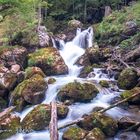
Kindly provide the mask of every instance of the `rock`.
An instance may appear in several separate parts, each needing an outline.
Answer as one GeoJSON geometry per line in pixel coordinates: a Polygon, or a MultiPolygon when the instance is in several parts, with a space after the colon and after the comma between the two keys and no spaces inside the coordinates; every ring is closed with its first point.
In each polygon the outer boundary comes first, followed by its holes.
{"type": "Polygon", "coordinates": [[[38,67],[29,67],[25,69],[25,79],[29,79],[30,78],[36,74],[37,74],[45,78],[46,76],[42,70],[38,67]]]}
{"type": "Polygon", "coordinates": [[[17,80],[18,84],[22,82],[25,78],[25,72],[23,71],[21,71],[17,73],[17,80]]]}
{"type": "Polygon", "coordinates": [[[74,20],[70,20],[68,23],[68,26],[71,28],[76,28],[74,29],[81,28],[83,26],[81,22],[77,20],[73,19],[74,20]]]}
{"type": "Polygon", "coordinates": [[[62,140],[83,140],[86,134],[86,131],[80,128],[76,127],[69,127],[71,128],[67,128],[69,129],[65,131],[62,137],[62,140]]]}
{"type": "Polygon", "coordinates": [[[125,116],[126,117],[122,117],[118,122],[119,129],[127,129],[132,126],[136,124],[136,121],[135,121],[130,118],[125,116]]]}
{"type": "Polygon", "coordinates": [[[97,93],[99,92],[96,87],[92,84],[87,83],[83,83],[83,84],[79,82],[74,82],[66,84],[64,87],[62,87],[58,93],[58,99],[63,102],[67,100],[71,100],[75,102],[87,102],[91,100],[95,97],[96,97],[97,93]]]}
{"type": "Polygon", "coordinates": [[[9,70],[13,73],[18,73],[20,70],[20,65],[16,64],[11,66],[11,70],[9,70]]]}
{"type": "Polygon", "coordinates": [[[2,83],[0,83],[0,97],[7,97],[8,93],[8,91],[2,83]]]}
{"type": "Polygon", "coordinates": [[[14,73],[12,73],[8,72],[10,73],[5,73],[2,79],[2,82],[5,88],[9,90],[9,91],[13,89],[17,84],[17,75],[14,73]]]}
{"type": "Polygon", "coordinates": [[[10,47],[9,45],[8,47],[4,46],[5,47],[1,48],[0,55],[0,60],[3,65],[9,68],[10,67],[13,65],[20,64],[20,66],[25,67],[27,63],[26,61],[27,59],[27,51],[24,47],[14,46],[10,47]]]}
{"type": "Polygon", "coordinates": [[[89,132],[86,136],[84,140],[104,140],[105,138],[105,136],[103,132],[98,128],[95,128],[89,132]]]}
{"type": "Polygon", "coordinates": [[[54,78],[49,78],[48,80],[48,84],[52,84],[56,82],[56,79],[54,78]]]}
{"type": "Polygon", "coordinates": [[[50,75],[54,75],[67,74],[68,72],[68,68],[65,63],[61,56],[60,55],[59,51],[55,48],[51,47],[46,48],[40,49],[33,53],[29,54],[29,58],[28,63],[29,66],[36,66],[42,69],[44,73],[48,76],[50,75]]]}
{"type": "Polygon", "coordinates": [[[79,75],[80,78],[86,78],[87,77],[89,73],[93,71],[93,67],[91,66],[86,66],[83,68],[82,69],[79,75]]]}
{"type": "Polygon", "coordinates": [[[134,87],[135,87],[138,82],[138,78],[139,78],[136,71],[132,68],[127,68],[123,70],[120,74],[118,80],[118,86],[119,88],[128,90],[133,88],[134,87]]]}
{"type": "Polygon", "coordinates": [[[20,128],[20,117],[19,117],[14,114],[10,114],[10,115],[1,121],[0,122],[0,135],[1,139],[5,139],[17,133],[20,128]]]}
{"type": "Polygon", "coordinates": [[[102,87],[109,88],[109,84],[108,81],[104,80],[101,80],[99,83],[102,87]]]}
{"type": "MultiPolygon", "coordinates": [[[[43,130],[49,125],[51,117],[51,106],[46,104],[42,104],[35,107],[35,108],[26,115],[22,122],[22,126],[23,130],[28,130],[30,131],[33,130],[31,131],[36,130],[43,130]]],[[[57,111],[58,119],[61,119],[67,116],[68,110],[68,108],[66,106],[62,105],[57,105],[57,111]]]]}
{"type": "Polygon", "coordinates": [[[138,140],[139,139],[135,132],[122,132],[124,133],[120,133],[118,137],[119,140],[138,140]]]}
{"type": "Polygon", "coordinates": [[[104,133],[105,135],[110,137],[114,136],[117,132],[118,130],[118,126],[117,121],[116,121],[110,117],[101,113],[95,112],[90,115],[83,118],[85,119],[81,121],[78,123],[78,126],[86,130],[91,130],[96,127],[101,129],[104,133]]]}
{"type": "Polygon", "coordinates": [[[23,108],[25,104],[25,100],[27,103],[34,104],[38,104],[42,102],[45,96],[45,92],[47,87],[47,84],[43,77],[37,74],[33,76],[29,79],[25,80],[17,86],[13,92],[11,93],[10,102],[11,100],[11,105],[16,106],[18,111],[21,111],[23,108]]]}
{"type": "Polygon", "coordinates": [[[8,104],[6,100],[1,97],[0,98],[0,112],[7,107],[7,103],[8,104]]]}
{"type": "MultiPolygon", "coordinates": [[[[140,91],[140,87],[136,87],[130,90],[127,90],[121,93],[122,100],[123,99],[125,99],[133,95],[134,94],[139,93],[140,91]]],[[[140,105],[140,95],[138,95],[128,101],[128,103],[133,104],[135,104],[140,105]]]]}

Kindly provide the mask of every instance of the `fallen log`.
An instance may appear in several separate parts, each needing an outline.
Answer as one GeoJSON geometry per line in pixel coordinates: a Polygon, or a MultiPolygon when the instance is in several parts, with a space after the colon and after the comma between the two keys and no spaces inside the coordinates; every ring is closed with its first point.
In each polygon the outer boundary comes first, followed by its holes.
{"type": "Polygon", "coordinates": [[[14,106],[12,106],[6,109],[2,112],[0,112],[0,121],[1,121],[10,115],[11,111],[12,113],[16,107],[14,106]]]}
{"type": "Polygon", "coordinates": [[[140,122],[136,122],[135,124],[128,128],[122,131],[123,132],[125,132],[132,131],[138,128],[139,126],[140,128],[140,122]]]}
{"type": "MultiPolygon", "coordinates": [[[[103,113],[121,104],[128,101],[133,98],[140,94],[140,92],[135,94],[134,94],[131,96],[127,98],[122,100],[123,101],[120,101],[112,105],[111,105],[108,107],[97,112],[102,113],[103,113]]],[[[59,130],[67,127],[72,125],[76,124],[81,121],[85,119],[83,118],[79,118],[81,119],[75,120],[73,121],[68,123],[63,126],[61,126],[57,129],[59,130]]]]}
{"type": "Polygon", "coordinates": [[[57,120],[57,106],[56,102],[52,101],[54,102],[51,102],[51,119],[49,127],[50,129],[50,140],[58,140],[58,133],[57,120]]]}

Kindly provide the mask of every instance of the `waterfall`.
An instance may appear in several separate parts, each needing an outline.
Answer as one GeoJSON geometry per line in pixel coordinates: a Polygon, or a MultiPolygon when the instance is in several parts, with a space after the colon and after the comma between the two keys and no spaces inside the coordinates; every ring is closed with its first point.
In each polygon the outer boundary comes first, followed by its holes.
{"type": "MultiPolygon", "coordinates": [[[[93,37],[93,30],[90,26],[89,28],[83,31],[80,30],[82,29],[77,29],[77,34],[75,38],[71,41],[66,43],[62,40],[59,40],[59,47],[57,45],[55,41],[56,40],[53,40],[53,44],[55,48],[60,48],[58,47],[62,48],[59,51],[69,69],[69,71],[68,75],[55,76],[51,76],[56,79],[55,83],[48,86],[48,88],[46,92],[46,97],[44,101],[41,103],[49,104],[51,101],[56,100],[57,94],[59,89],[63,86],[67,84],[76,80],[76,81],[83,82],[91,82],[91,80],[97,81],[95,82],[98,86],[98,82],[103,79],[108,80],[109,80],[106,74],[102,75],[102,77],[99,75],[102,73],[101,69],[95,69],[94,72],[96,76],[92,79],[87,77],[86,79],[78,78],[78,76],[82,67],[78,67],[75,63],[78,58],[85,53],[85,48],[92,47],[93,37]]],[[[87,103],[76,103],[69,106],[69,111],[68,115],[65,119],[61,120],[58,121],[58,126],[61,126],[71,121],[78,119],[84,115],[89,113],[96,107],[107,107],[111,104],[108,103],[115,97],[116,97],[121,93],[107,89],[103,90],[101,89],[99,94],[91,102],[87,103]],[[106,94],[103,93],[106,92],[106,94]]],[[[49,134],[48,130],[43,130],[45,131],[34,132],[27,134],[23,134],[21,133],[14,136],[8,139],[9,140],[25,140],[23,139],[32,140],[49,140],[49,134]]],[[[106,112],[109,114],[113,117],[118,118],[129,114],[127,112],[117,107],[106,112]]],[[[21,117],[21,121],[35,106],[29,107],[31,108],[26,109],[18,115],[21,117]]],[[[62,140],[62,137],[63,131],[59,131],[59,140],[62,140]]],[[[49,76],[45,79],[48,80],[49,76]]]]}

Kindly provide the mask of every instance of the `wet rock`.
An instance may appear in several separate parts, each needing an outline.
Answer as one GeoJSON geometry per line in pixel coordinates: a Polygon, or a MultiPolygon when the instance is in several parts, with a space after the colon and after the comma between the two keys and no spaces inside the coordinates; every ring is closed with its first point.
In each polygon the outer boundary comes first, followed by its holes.
{"type": "Polygon", "coordinates": [[[18,111],[21,111],[23,108],[25,104],[25,100],[27,103],[34,104],[38,104],[42,102],[45,96],[45,92],[47,87],[47,84],[43,77],[37,74],[33,76],[29,79],[25,80],[17,86],[13,92],[11,93],[10,102],[11,100],[10,104],[13,105],[15,105],[16,106],[18,111]]]}
{"type": "Polygon", "coordinates": [[[85,119],[83,120],[78,123],[78,126],[86,130],[91,130],[96,127],[101,129],[104,133],[106,136],[110,136],[110,137],[115,135],[116,134],[118,130],[118,126],[117,121],[116,121],[110,117],[101,113],[95,112],[90,115],[83,118],[85,119]]]}
{"type": "Polygon", "coordinates": [[[133,88],[134,87],[135,87],[138,82],[138,76],[136,71],[132,68],[127,68],[123,70],[120,74],[118,80],[118,84],[119,88],[128,90],[133,88]]]}
{"type": "Polygon", "coordinates": [[[46,76],[42,70],[38,67],[29,67],[25,69],[25,79],[29,79],[30,78],[34,75],[37,74],[45,78],[46,76]]]}
{"type": "Polygon", "coordinates": [[[99,83],[102,87],[109,88],[109,82],[105,80],[101,80],[99,83]]]}
{"type": "Polygon", "coordinates": [[[128,117],[122,117],[118,122],[119,129],[126,129],[136,124],[136,121],[135,121],[128,117]]]}
{"type": "MultiPolygon", "coordinates": [[[[30,131],[33,130],[31,131],[36,130],[43,130],[49,125],[51,117],[51,106],[46,104],[43,104],[39,105],[36,107],[30,112],[26,115],[22,122],[22,126],[23,130],[28,130],[30,131]]],[[[57,105],[57,111],[58,119],[61,119],[67,116],[68,110],[68,108],[66,106],[62,105],[57,105]]]]}
{"type": "Polygon", "coordinates": [[[0,98],[0,112],[7,107],[7,103],[8,104],[6,100],[1,97],[0,98]]]}
{"type": "Polygon", "coordinates": [[[105,138],[105,136],[103,132],[98,128],[95,128],[89,132],[86,136],[84,140],[104,140],[105,138]]]}
{"type": "Polygon", "coordinates": [[[97,93],[99,92],[96,87],[92,84],[87,83],[73,82],[71,83],[70,83],[61,88],[59,92],[58,93],[58,99],[63,102],[67,100],[71,100],[75,102],[87,102],[91,100],[95,97],[96,97],[97,93]]]}
{"type": "Polygon", "coordinates": [[[86,131],[78,127],[69,127],[71,128],[67,128],[69,129],[65,131],[62,137],[63,140],[83,140],[86,134],[86,131]]]}
{"type": "Polygon", "coordinates": [[[27,59],[27,50],[23,47],[15,46],[9,47],[11,46],[7,47],[5,45],[2,49],[1,47],[0,56],[0,60],[3,65],[9,68],[10,67],[13,65],[20,64],[20,66],[25,67],[27,63],[26,61],[27,59]]]}
{"type": "Polygon", "coordinates": [[[89,73],[93,71],[93,67],[91,66],[85,66],[81,71],[79,75],[80,78],[86,78],[87,77],[89,73]]]}
{"type": "Polygon", "coordinates": [[[20,117],[17,116],[13,114],[8,115],[7,117],[0,121],[0,135],[1,139],[5,139],[17,133],[20,128],[20,117]]]}
{"type": "MultiPolygon", "coordinates": [[[[136,87],[130,90],[127,90],[121,93],[122,100],[123,99],[125,99],[133,95],[134,94],[139,93],[140,89],[140,87],[136,87]]],[[[136,104],[139,105],[140,103],[140,95],[138,95],[128,101],[128,103],[132,104],[136,104]]]]}
{"type": "Polygon", "coordinates": [[[68,72],[68,68],[65,63],[61,56],[60,55],[59,51],[55,48],[51,47],[46,48],[40,49],[33,53],[29,54],[29,58],[28,63],[29,66],[36,66],[42,69],[44,73],[48,76],[50,75],[54,75],[67,74],[68,72]]]}
{"type": "Polygon", "coordinates": [[[81,22],[77,20],[73,19],[74,20],[70,20],[68,23],[68,26],[71,28],[76,28],[74,29],[81,28],[83,26],[81,22]]]}
{"type": "Polygon", "coordinates": [[[48,80],[48,84],[52,84],[56,82],[56,79],[54,78],[49,78],[48,80]]]}
{"type": "Polygon", "coordinates": [[[139,139],[135,132],[123,132],[125,133],[121,133],[118,137],[119,140],[138,140],[139,139]]]}

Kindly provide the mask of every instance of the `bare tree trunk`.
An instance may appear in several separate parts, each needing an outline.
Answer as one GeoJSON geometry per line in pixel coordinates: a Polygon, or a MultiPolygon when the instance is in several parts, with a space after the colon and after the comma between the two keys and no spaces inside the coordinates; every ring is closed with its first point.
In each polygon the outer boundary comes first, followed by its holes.
{"type": "Polygon", "coordinates": [[[51,102],[51,116],[50,127],[49,125],[50,129],[50,140],[58,140],[58,133],[57,120],[57,107],[56,102],[52,101],[54,102],[51,102]]]}
{"type": "Polygon", "coordinates": [[[110,6],[105,6],[105,15],[103,16],[108,17],[112,12],[112,10],[110,6]]]}

